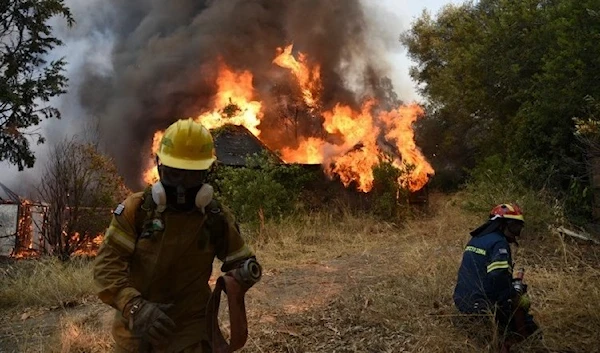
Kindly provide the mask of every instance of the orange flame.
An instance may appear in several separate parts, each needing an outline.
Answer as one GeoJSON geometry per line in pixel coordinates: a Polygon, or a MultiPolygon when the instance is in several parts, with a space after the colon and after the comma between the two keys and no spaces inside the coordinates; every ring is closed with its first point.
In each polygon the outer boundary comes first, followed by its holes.
{"type": "Polygon", "coordinates": [[[304,101],[310,108],[315,108],[318,104],[319,92],[321,88],[320,75],[320,65],[315,65],[312,69],[308,67],[306,55],[300,52],[297,61],[293,55],[292,56],[293,44],[283,48],[277,48],[278,54],[272,62],[281,67],[289,69],[296,78],[302,92],[304,101]]]}
{"type": "MultiPolygon", "coordinates": [[[[281,148],[282,159],[288,163],[323,164],[327,174],[332,177],[337,175],[342,183],[347,186],[354,184],[359,191],[368,192],[373,186],[373,169],[388,153],[396,157],[392,161],[393,165],[403,171],[400,184],[412,191],[417,191],[425,185],[434,171],[415,144],[412,125],[424,112],[418,105],[404,105],[390,111],[380,111],[375,99],[365,99],[359,111],[338,102],[330,111],[322,111],[318,109],[321,90],[320,65],[309,66],[307,57],[299,52],[297,60],[292,54],[293,45],[283,48],[279,48],[273,63],[281,67],[289,69],[301,91],[304,102],[313,114],[319,114],[323,119],[323,130],[328,135],[323,138],[313,137],[303,137],[298,141],[290,142],[289,146],[281,148]],[[379,142],[386,140],[385,147],[379,142]]],[[[218,128],[226,124],[242,125],[259,138],[261,133],[259,127],[263,116],[262,103],[254,99],[253,74],[248,71],[235,72],[225,65],[221,63],[216,84],[218,89],[211,103],[211,107],[195,119],[210,129],[218,128]]],[[[152,183],[159,179],[155,168],[149,168],[144,175],[144,180],[148,183],[152,183]]],[[[157,151],[163,132],[158,130],[153,137],[153,152],[157,151]]]]}
{"type": "Polygon", "coordinates": [[[374,180],[372,168],[378,164],[380,159],[379,154],[373,152],[377,152],[377,147],[371,143],[368,143],[356,150],[351,151],[335,159],[335,163],[325,171],[331,176],[337,174],[344,185],[348,186],[353,182],[357,183],[356,188],[363,192],[367,192],[371,190],[374,180]]]}
{"type": "Polygon", "coordinates": [[[333,146],[324,142],[322,139],[311,137],[301,142],[298,148],[294,149],[286,147],[281,150],[282,159],[289,163],[318,164],[323,163],[325,154],[324,150],[328,146],[333,146]]]}
{"type": "Polygon", "coordinates": [[[155,163],[155,157],[160,145],[160,143],[164,134],[164,131],[156,131],[153,136],[151,162],[150,160],[151,166],[143,173],[143,179],[145,183],[150,185],[153,184],[159,180],[159,175],[157,167],[155,163]]]}
{"type": "Polygon", "coordinates": [[[326,171],[331,176],[337,174],[344,185],[349,186],[354,180],[357,184],[357,187],[360,191],[367,192],[372,188],[373,182],[373,177],[372,168],[378,164],[380,154],[377,144],[377,137],[379,133],[379,129],[373,123],[373,118],[370,112],[375,102],[374,100],[368,100],[364,103],[360,112],[353,111],[350,107],[346,106],[336,105],[332,111],[323,113],[325,120],[324,127],[328,132],[341,134],[343,137],[345,150],[353,149],[351,151],[342,154],[333,158],[333,162],[326,171]],[[357,144],[362,144],[356,148],[357,144]]]}
{"type": "Polygon", "coordinates": [[[338,104],[331,111],[327,111],[322,114],[325,120],[323,126],[328,133],[340,135],[343,142],[339,144],[332,144],[316,138],[303,141],[297,149],[283,149],[282,154],[283,159],[288,162],[299,161],[303,163],[320,163],[327,162],[326,172],[331,176],[338,175],[344,185],[348,186],[354,181],[358,190],[365,192],[371,191],[374,179],[372,170],[380,161],[385,154],[376,142],[382,130],[376,126],[381,125],[385,127],[384,136],[388,142],[392,142],[402,158],[393,160],[393,165],[404,172],[399,182],[410,190],[415,191],[421,189],[427,182],[434,171],[415,144],[412,125],[423,112],[422,108],[417,105],[402,106],[389,112],[382,111],[374,118],[371,112],[376,103],[374,100],[366,100],[360,112],[354,111],[350,107],[338,104]]]}
{"type": "Polygon", "coordinates": [[[361,112],[355,112],[350,107],[338,104],[334,107],[332,111],[327,111],[322,114],[325,119],[323,125],[326,131],[332,134],[338,133],[343,136],[345,145],[350,148],[362,141],[369,140],[375,140],[378,133],[379,129],[373,125],[373,119],[370,112],[375,102],[374,100],[368,100],[363,105],[361,112]]]}
{"type": "MultiPolygon", "coordinates": [[[[207,129],[215,129],[227,124],[242,125],[255,135],[259,137],[260,133],[258,126],[263,115],[262,110],[262,103],[257,101],[251,100],[254,94],[254,90],[252,82],[253,76],[249,71],[244,71],[240,73],[236,73],[222,63],[217,80],[217,93],[213,99],[212,106],[210,110],[199,115],[194,120],[201,122],[207,129]]],[[[152,184],[159,180],[159,176],[157,168],[154,162],[155,155],[158,150],[164,131],[156,131],[153,137],[152,150],[152,157],[148,167],[143,175],[143,181],[147,184],[152,184]]]]}
{"type": "MultiPolygon", "coordinates": [[[[389,112],[381,112],[378,119],[386,125],[386,131],[385,136],[388,141],[394,141],[397,149],[402,157],[402,163],[411,167],[407,170],[407,174],[401,182],[411,190],[420,190],[428,181],[430,176],[434,174],[434,170],[417,147],[414,140],[414,131],[411,126],[423,113],[423,109],[414,103],[413,105],[403,106],[389,112]]],[[[398,161],[394,161],[394,165],[400,169],[405,169],[398,161]]]]}
{"type": "MultiPolygon", "coordinates": [[[[97,234],[94,238],[89,238],[75,250],[72,254],[72,256],[95,256],[97,253],[104,239],[104,234],[97,234]]],[[[74,240],[79,239],[80,235],[79,233],[75,233],[72,237],[74,240]]]]}
{"type": "Polygon", "coordinates": [[[254,95],[254,90],[252,81],[253,77],[252,73],[248,71],[237,73],[233,71],[222,63],[217,80],[217,85],[218,89],[213,101],[213,107],[211,110],[201,114],[195,120],[201,122],[206,128],[211,129],[217,128],[227,124],[242,125],[255,135],[259,137],[260,133],[258,126],[263,115],[261,102],[252,100],[254,95]]]}

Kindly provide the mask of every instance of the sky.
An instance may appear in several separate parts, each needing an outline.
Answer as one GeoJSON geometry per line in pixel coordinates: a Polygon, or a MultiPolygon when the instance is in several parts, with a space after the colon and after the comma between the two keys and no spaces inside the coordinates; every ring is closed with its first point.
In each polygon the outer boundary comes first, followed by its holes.
{"type": "MultiPolygon", "coordinates": [[[[423,0],[419,1],[403,0],[362,0],[366,6],[373,4],[389,11],[390,13],[399,18],[399,25],[392,28],[396,31],[396,39],[403,32],[409,29],[413,21],[420,16],[425,9],[434,15],[443,7],[448,4],[458,4],[463,2],[458,0],[423,0]]],[[[389,55],[389,59],[392,64],[392,80],[399,96],[403,100],[407,102],[416,101],[420,101],[421,98],[416,91],[415,84],[411,79],[409,75],[409,70],[412,63],[407,54],[398,41],[396,40],[397,46],[390,48],[389,55]]]]}
{"type": "MultiPolygon", "coordinates": [[[[77,101],[76,88],[79,84],[77,72],[81,67],[82,59],[92,57],[96,68],[101,71],[110,70],[111,35],[107,33],[97,33],[93,41],[84,40],[76,35],[77,27],[65,32],[65,36],[61,38],[65,43],[62,48],[58,48],[49,55],[53,58],[66,57],[68,64],[66,68],[71,91],[50,102],[60,109],[64,118],[58,122],[53,119],[52,124],[42,123],[40,127],[47,139],[46,143],[38,147],[32,142],[32,147],[36,155],[37,161],[34,168],[19,172],[16,167],[12,166],[5,162],[0,162],[0,182],[6,185],[17,193],[23,193],[28,184],[35,183],[43,167],[42,163],[49,146],[54,142],[59,141],[68,136],[70,132],[80,128],[77,124],[79,120],[78,116],[83,113],[77,101]]],[[[423,0],[419,1],[403,0],[361,0],[369,16],[373,16],[378,21],[373,31],[376,35],[385,37],[385,49],[388,53],[388,60],[390,64],[390,75],[399,98],[406,102],[420,101],[421,97],[416,93],[415,84],[409,76],[409,69],[412,64],[406,53],[399,41],[400,34],[410,28],[412,23],[426,8],[433,16],[446,4],[463,2],[459,0],[423,0]]],[[[67,0],[66,4],[70,7],[75,16],[89,9],[90,4],[99,0],[67,0]]],[[[110,15],[110,9],[105,9],[105,13],[98,14],[98,16],[110,15]]],[[[75,27],[86,25],[86,21],[76,23],[75,27]]],[[[59,22],[55,28],[62,28],[59,22]]],[[[0,198],[4,193],[0,192],[0,198]]]]}

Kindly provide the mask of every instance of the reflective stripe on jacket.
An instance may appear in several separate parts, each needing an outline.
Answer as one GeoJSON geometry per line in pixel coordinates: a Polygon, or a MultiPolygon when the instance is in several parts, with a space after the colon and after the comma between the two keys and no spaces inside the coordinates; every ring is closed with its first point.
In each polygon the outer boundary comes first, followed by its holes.
{"type": "Polygon", "coordinates": [[[482,312],[491,308],[496,304],[503,305],[515,293],[512,284],[512,259],[510,246],[505,237],[500,231],[471,238],[464,250],[462,261],[458,273],[458,277],[453,298],[457,307],[461,312],[468,313],[482,312]]]}
{"type": "Polygon", "coordinates": [[[132,195],[125,200],[119,214],[115,213],[105,235],[104,241],[95,260],[94,271],[94,281],[100,299],[116,309],[116,316],[113,326],[113,337],[119,346],[131,351],[138,351],[139,337],[135,337],[127,328],[127,323],[121,313],[128,301],[140,295],[147,300],[159,303],[173,303],[175,307],[167,313],[175,322],[177,326],[175,336],[170,347],[165,351],[179,351],[202,340],[207,340],[205,315],[206,306],[211,292],[208,282],[212,272],[214,258],[218,257],[226,265],[254,256],[239,233],[239,229],[231,213],[221,206],[219,210],[219,219],[223,221],[223,226],[219,228],[221,234],[211,234],[215,230],[209,230],[207,216],[196,209],[186,212],[168,209],[148,221],[152,231],[141,232],[136,225],[136,219],[140,214],[139,210],[144,201],[144,193],[140,192],[132,195]]]}

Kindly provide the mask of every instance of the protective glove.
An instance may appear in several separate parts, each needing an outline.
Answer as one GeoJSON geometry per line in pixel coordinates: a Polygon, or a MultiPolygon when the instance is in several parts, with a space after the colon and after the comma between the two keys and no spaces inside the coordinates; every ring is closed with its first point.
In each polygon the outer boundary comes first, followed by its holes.
{"type": "Polygon", "coordinates": [[[140,297],[136,297],[128,303],[128,311],[125,317],[128,318],[130,331],[137,335],[141,336],[143,341],[144,340],[156,347],[162,347],[167,346],[176,326],[174,322],[165,312],[174,306],[174,304],[164,304],[149,302],[140,297]]]}
{"type": "Polygon", "coordinates": [[[518,306],[521,308],[526,311],[529,311],[531,304],[530,298],[528,294],[525,293],[525,294],[520,295],[519,301],[518,302],[518,306]]]}

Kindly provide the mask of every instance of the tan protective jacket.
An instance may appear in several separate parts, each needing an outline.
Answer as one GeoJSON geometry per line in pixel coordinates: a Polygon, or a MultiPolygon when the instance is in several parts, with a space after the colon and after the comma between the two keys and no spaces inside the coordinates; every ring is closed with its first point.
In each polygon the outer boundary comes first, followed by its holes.
{"type": "Polygon", "coordinates": [[[222,207],[207,208],[206,215],[197,209],[187,212],[168,209],[161,213],[150,207],[151,195],[140,192],[130,196],[115,211],[94,265],[94,279],[99,298],[117,310],[112,332],[117,345],[132,352],[138,352],[140,339],[132,334],[122,313],[124,307],[133,297],[140,296],[151,302],[176,304],[167,313],[176,323],[176,332],[171,344],[165,352],[176,352],[207,338],[205,311],[211,292],[208,284],[215,256],[224,262],[224,269],[229,264],[254,256],[240,235],[232,213],[222,207]],[[220,221],[220,227],[210,226],[215,220],[220,221]]]}

